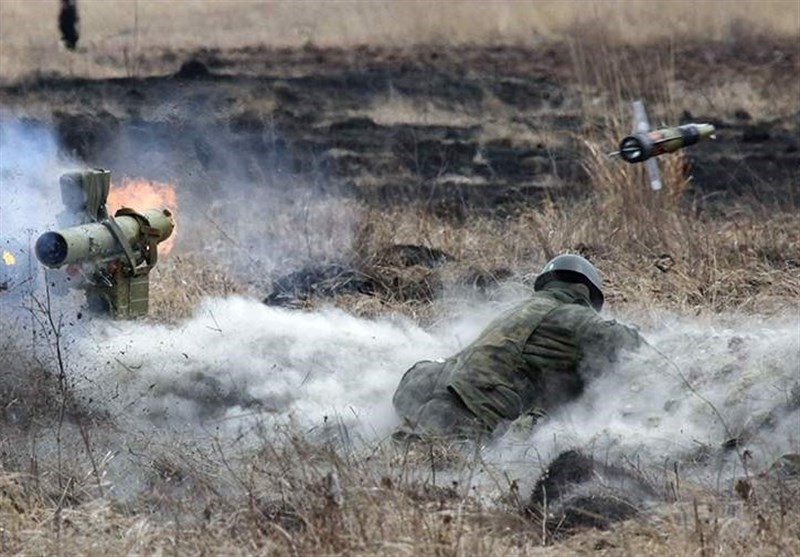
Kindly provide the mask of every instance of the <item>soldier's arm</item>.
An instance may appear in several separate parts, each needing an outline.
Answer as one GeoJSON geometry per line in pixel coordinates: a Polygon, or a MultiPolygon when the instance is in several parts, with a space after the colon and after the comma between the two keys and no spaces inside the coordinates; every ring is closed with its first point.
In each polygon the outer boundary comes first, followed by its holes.
{"type": "Polygon", "coordinates": [[[593,313],[585,318],[577,328],[576,335],[583,354],[583,360],[593,361],[599,364],[615,362],[622,351],[627,350],[636,350],[645,342],[637,330],[633,327],[618,322],[614,320],[605,320],[599,314],[593,313]]]}

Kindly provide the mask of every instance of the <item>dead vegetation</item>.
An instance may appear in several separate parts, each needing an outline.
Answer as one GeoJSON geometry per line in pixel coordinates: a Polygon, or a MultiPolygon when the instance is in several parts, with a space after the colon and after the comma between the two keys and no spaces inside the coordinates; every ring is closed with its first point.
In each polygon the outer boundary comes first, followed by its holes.
{"type": "MultiPolygon", "coordinates": [[[[520,508],[526,496],[498,470],[486,472],[483,463],[467,459],[438,474],[428,454],[409,455],[387,446],[363,453],[336,445],[318,444],[308,432],[268,431],[255,450],[225,449],[225,439],[203,439],[200,450],[187,444],[147,444],[135,473],[144,477],[136,497],[119,502],[103,471],[123,456],[105,450],[103,442],[88,440],[85,451],[70,454],[59,467],[34,445],[26,451],[10,444],[56,425],[53,417],[39,417],[15,435],[4,435],[5,455],[0,480],[1,547],[6,554],[94,553],[345,554],[543,555],[559,553],[618,555],[642,554],[761,555],[798,553],[800,516],[791,501],[797,496],[796,478],[746,477],[744,487],[715,492],[683,486],[673,500],[605,530],[570,530],[526,515],[520,508]],[[496,474],[494,496],[489,504],[464,484],[442,478],[496,474]]],[[[612,171],[589,143],[586,160],[595,178],[593,194],[581,201],[552,199],[503,217],[485,216],[460,221],[426,211],[424,207],[384,210],[353,203],[311,208],[322,221],[357,215],[354,238],[347,246],[325,244],[326,236],[307,236],[306,209],[273,221],[272,235],[311,246],[316,258],[346,257],[364,274],[383,286],[372,292],[308,296],[302,308],[333,303],[361,315],[407,314],[424,323],[436,319],[432,303],[447,288],[475,289],[474,277],[487,277],[485,296],[502,280],[528,284],[549,254],[567,250],[582,252],[596,262],[607,279],[610,305],[617,313],[646,305],[686,312],[740,311],[758,314],[784,311],[799,298],[800,224],[796,214],[743,205],[718,213],[683,206],[679,194],[686,183],[680,156],[662,166],[667,189],[654,198],[638,172],[612,171]],[[427,246],[440,252],[396,249],[401,245],[427,246]]],[[[200,254],[168,257],[160,263],[153,294],[154,318],[171,321],[187,316],[204,296],[237,293],[260,295],[263,285],[241,283],[235,270],[209,265],[200,254]]],[[[29,394],[16,390],[11,396],[29,399],[29,394]]],[[[219,239],[236,252],[233,239],[219,239]]]]}
{"type": "Polygon", "coordinates": [[[534,2],[495,1],[488,5],[469,1],[441,2],[313,2],[300,9],[292,2],[173,2],[112,0],[79,3],[81,41],[74,54],[60,45],[57,29],[58,2],[43,3],[34,8],[26,0],[6,0],[0,4],[0,20],[3,26],[0,38],[0,75],[7,80],[34,73],[45,74],[56,72],[93,78],[175,72],[185,54],[201,49],[245,49],[262,44],[295,48],[307,45],[348,48],[359,45],[469,44],[539,43],[599,35],[613,36],[623,43],[638,45],[656,40],[684,41],[688,39],[736,42],[744,37],[763,35],[796,37],[800,29],[800,11],[792,0],[759,0],[757,9],[749,2],[673,0],[668,9],[647,0],[607,0],[586,6],[583,2],[538,1],[534,2]]]}
{"type": "MultiPolygon", "coordinates": [[[[523,513],[524,496],[497,471],[496,495],[506,503],[483,503],[469,487],[469,477],[488,473],[483,463],[468,458],[449,471],[439,470],[439,477],[425,449],[419,456],[389,447],[362,453],[331,445],[321,447],[294,431],[270,431],[259,449],[233,453],[224,439],[211,437],[193,449],[191,442],[165,445],[151,443],[133,473],[145,477],[136,498],[122,502],[98,494],[95,472],[101,475],[122,455],[107,454],[86,476],[40,464],[0,473],[0,515],[4,522],[0,544],[5,554],[100,553],[250,554],[255,552],[279,555],[345,554],[546,555],[558,554],[647,555],[675,554],[732,555],[793,555],[799,550],[800,516],[793,502],[800,488],[796,479],[767,476],[745,478],[746,488],[710,493],[685,485],[673,500],[607,529],[570,528],[565,524],[543,523],[539,517],[523,513]]],[[[85,455],[69,462],[77,471],[90,460],[85,455]]]]}
{"type": "Polygon", "coordinates": [[[556,198],[519,208],[504,215],[475,215],[463,220],[436,213],[420,203],[404,208],[377,208],[353,200],[313,206],[315,222],[340,222],[330,227],[343,233],[337,237],[327,235],[325,224],[310,233],[304,210],[284,211],[281,219],[266,218],[267,236],[276,239],[279,262],[263,260],[247,261],[248,251],[229,237],[219,239],[223,256],[238,262],[239,268],[222,269],[203,263],[203,256],[181,256],[164,260],[157,272],[153,304],[159,318],[188,316],[200,296],[242,292],[266,295],[271,291],[307,308],[330,303],[341,305],[363,316],[392,311],[420,317],[420,310],[447,292],[474,288],[486,294],[501,283],[511,281],[530,287],[541,265],[552,255],[567,251],[582,253],[598,265],[608,285],[608,298],[616,312],[646,304],[685,313],[718,312],[778,313],[787,309],[787,301],[800,297],[800,220],[790,207],[785,211],[751,202],[721,207],[687,204],[683,195],[687,183],[684,162],[680,155],[660,161],[665,188],[657,194],[650,191],[640,168],[610,164],[595,142],[587,144],[586,163],[593,178],[594,192],[584,199],[556,198]],[[442,254],[439,260],[396,256],[404,245],[415,252],[433,249],[442,254]]]}
{"type": "MultiPolygon", "coordinates": [[[[0,554],[154,554],[541,555],[564,554],[635,555],[800,555],[800,517],[797,476],[751,475],[732,488],[714,492],[683,484],[676,468],[672,500],[608,530],[566,532],[522,511],[526,497],[514,482],[476,459],[456,457],[447,473],[437,470],[433,453],[415,454],[382,444],[362,453],[344,445],[319,442],[315,432],[264,428],[259,444],[244,450],[213,434],[200,440],[147,440],[134,447],[115,447],[96,429],[92,416],[75,411],[62,438],[51,435],[65,423],[59,412],[20,412],[20,406],[58,408],[65,394],[13,345],[2,345],[7,379],[23,373],[29,382],[0,382],[4,429],[0,441],[0,554]],[[124,450],[133,455],[139,491],[121,498],[104,478],[124,450]],[[484,474],[493,478],[491,502],[458,479],[484,474]],[[80,448],[52,455],[71,442],[80,448]]],[[[153,282],[152,315],[157,321],[177,321],[191,314],[203,297],[236,294],[263,296],[281,277],[279,270],[300,261],[326,263],[330,289],[307,292],[297,305],[305,310],[332,303],[362,316],[404,313],[425,324],[435,320],[436,299],[463,291],[491,297],[501,282],[528,286],[546,258],[564,251],[580,252],[597,264],[607,282],[609,306],[617,313],[634,314],[646,306],[686,313],[742,312],[759,316],[795,309],[800,298],[800,220],[793,204],[764,204],[744,197],[723,207],[691,197],[688,161],[679,155],[661,160],[665,189],[657,195],[647,189],[641,169],[609,163],[603,149],[629,131],[628,92],[645,87],[613,61],[603,67],[588,55],[593,48],[574,41],[572,61],[586,88],[584,111],[590,124],[575,133],[592,189],[579,198],[552,196],[496,213],[455,217],[421,201],[388,208],[355,200],[306,199],[264,210],[255,204],[208,208],[204,215],[212,251],[203,251],[190,235],[180,240],[178,254],[160,261],[153,282]],[[251,254],[249,238],[237,237],[214,225],[232,217],[262,219],[261,240],[276,247],[272,260],[251,254]],[[371,281],[370,290],[337,291],[346,273],[371,281]],[[411,256],[397,246],[415,246],[411,256]]],[[[159,70],[169,65],[169,56],[204,46],[231,47],[260,41],[264,35],[250,27],[269,22],[264,31],[275,44],[346,44],[374,41],[470,41],[574,36],[576,3],[497,4],[494,18],[477,24],[478,4],[432,4],[429,24],[408,40],[407,27],[420,17],[407,6],[344,4],[357,15],[345,24],[330,16],[332,8],[318,3],[304,15],[284,4],[204,7],[205,13],[191,12],[184,23],[193,31],[166,35],[155,21],[168,21],[170,5],[141,1],[137,29],[132,14],[119,10],[119,20],[105,17],[116,6],[106,3],[81,5],[82,39],[94,56],[70,62],[70,74],[95,77],[159,70]],[[221,22],[200,46],[192,42],[195,29],[211,19],[221,22]]],[[[606,25],[629,43],[647,40],[670,28],[695,37],[733,40],[749,33],[738,18],[754,14],[765,31],[797,34],[799,16],[792,2],[726,5],[725,19],[716,3],[657,11],[653,3],[615,3],[606,25]]],[[[40,38],[50,26],[33,25],[22,3],[0,2],[3,35],[0,62],[3,79],[59,69],[68,55],[40,38]]],[[[767,100],[759,84],[726,90],[723,83],[702,85],[714,103],[732,111],[749,98],[748,111],[765,117],[790,112],[797,99],[781,93],[782,109],[767,100]]],[[[432,105],[421,113],[404,100],[389,99],[364,110],[377,120],[437,123],[465,117],[432,105]]],[[[658,113],[675,117],[669,95],[700,94],[669,75],[668,59],[657,69],[670,89],[653,104],[658,113]]],[[[50,334],[39,341],[50,356],[56,340],[50,334]]]]}

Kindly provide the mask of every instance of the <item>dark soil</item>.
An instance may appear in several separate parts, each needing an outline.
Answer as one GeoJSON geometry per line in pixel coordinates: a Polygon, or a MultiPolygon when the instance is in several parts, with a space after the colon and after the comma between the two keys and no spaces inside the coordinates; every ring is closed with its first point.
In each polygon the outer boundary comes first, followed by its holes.
{"type": "Polygon", "coordinates": [[[590,456],[573,450],[561,453],[538,480],[531,495],[528,510],[535,516],[544,517],[555,535],[560,535],[579,527],[608,528],[615,522],[636,516],[644,505],[658,499],[657,493],[633,471],[601,463],[590,456]]]}

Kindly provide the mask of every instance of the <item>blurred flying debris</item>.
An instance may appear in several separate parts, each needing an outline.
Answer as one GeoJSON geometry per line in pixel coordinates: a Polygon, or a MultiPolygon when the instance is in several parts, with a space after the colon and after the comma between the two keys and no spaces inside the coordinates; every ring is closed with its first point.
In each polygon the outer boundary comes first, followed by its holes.
{"type": "Polygon", "coordinates": [[[669,272],[675,265],[676,262],[673,256],[669,254],[660,254],[656,259],[654,264],[657,269],[662,272],[665,273],[669,272]]]}
{"type": "Polygon", "coordinates": [[[61,0],[61,8],[58,20],[59,28],[61,35],[61,39],[64,43],[67,49],[71,50],[75,50],[79,39],[79,18],[77,8],[77,0],[61,0]]]}
{"type": "Polygon", "coordinates": [[[783,455],[772,464],[767,473],[781,479],[786,479],[800,476],[800,454],[790,454],[792,453],[783,455]]]}

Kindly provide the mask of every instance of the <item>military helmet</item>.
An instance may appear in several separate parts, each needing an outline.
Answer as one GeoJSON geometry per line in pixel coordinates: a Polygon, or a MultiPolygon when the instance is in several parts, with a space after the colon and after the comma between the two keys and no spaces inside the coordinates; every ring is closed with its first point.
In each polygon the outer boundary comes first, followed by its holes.
{"type": "Polygon", "coordinates": [[[604,298],[602,291],[602,281],[595,267],[582,256],[574,254],[562,254],[550,260],[544,267],[536,279],[534,285],[534,290],[539,291],[548,283],[553,280],[562,280],[568,282],[576,282],[584,284],[588,287],[590,294],[590,300],[593,307],[598,312],[602,309],[604,298]]]}

